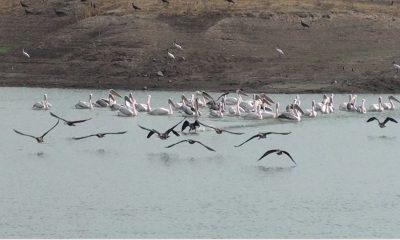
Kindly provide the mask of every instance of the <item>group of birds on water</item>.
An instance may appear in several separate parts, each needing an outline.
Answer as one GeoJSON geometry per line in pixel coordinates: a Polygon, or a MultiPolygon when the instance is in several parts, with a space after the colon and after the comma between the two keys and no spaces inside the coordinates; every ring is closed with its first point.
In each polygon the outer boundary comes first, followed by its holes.
{"type": "MultiPolygon", "coordinates": [[[[75,109],[86,109],[91,110],[95,108],[108,108],[116,112],[119,117],[135,117],[141,113],[156,116],[164,116],[173,115],[174,111],[179,113],[184,118],[165,131],[160,131],[153,128],[140,125],[138,127],[148,132],[147,138],[155,136],[162,140],[168,139],[172,133],[179,138],[180,134],[176,129],[181,123],[181,133],[188,134],[196,134],[198,128],[202,127],[212,129],[218,134],[226,133],[236,135],[241,135],[245,133],[230,131],[225,129],[212,126],[198,120],[203,116],[207,116],[211,118],[236,117],[253,120],[272,119],[277,119],[283,121],[291,121],[298,122],[305,118],[315,118],[320,114],[332,114],[336,109],[334,102],[334,94],[329,95],[323,95],[321,102],[311,101],[311,109],[303,110],[300,97],[297,95],[292,102],[286,106],[284,111],[281,112],[279,102],[275,101],[265,93],[257,94],[253,94],[249,100],[243,98],[250,95],[241,89],[236,90],[236,92],[226,92],[214,98],[211,94],[204,91],[195,91],[189,99],[182,93],[180,102],[175,102],[171,97],[167,101],[168,107],[161,107],[153,108],[151,105],[151,95],[149,94],[145,103],[138,103],[131,91],[128,96],[123,97],[116,91],[112,89],[107,91],[107,96],[99,99],[93,102],[91,93],[88,101],[78,101],[75,105],[75,109]],[[187,120],[191,117],[195,118],[193,122],[187,120]],[[117,102],[118,98],[123,99],[122,103],[117,102]],[[208,114],[203,112],[208,111],[208,114]]],[[[363,114],[367,112],[381,112],[395,109],[395,102],[400,103],[400,102],[395,96],[388,96],[388,103],[383,103],[382,97],[379,97],[377,103],[373,104],[367,109],[365,105],[366,101],[362,98],[361,105],[357,105],[357,95],[350,94],[348,102],[344,102],[339,105],[339,110],[363,114]]],[[[39,137],[24,133],[14,129],[17,134],[33,138],[39,143],[44,143],[44,137],[58,125],[61,119],[67,126],[73,126],[91,120],[91,118],[79,120],[68,120],[50,112],[51,116],[57,119],[57,122],[47,131],[39,137]]],[[[288,135],[292,132],[261,132],[252,136],[242,143],[234,146],[239,147],[254,139],[264,139],[271,135],[288,135]]],[[[43,100],[36,102],[31,109],[38,110],[50,110],[52,106],[48,99],[47,94],[44,94],[43,100]]],[[[128,131],[122,131],[118,132],[104,132],[78,137],[73,137],[74,140],[79,140],[91,137],[103,138],[107,135],[115,135],[124,134],[128,131]]],[[[182,143],[195,144],[199,144],[210,151],[215,151],[214,149],[197,140],[189,139],[185,139],[165,147],[170,148],[182,143]]],[[[286,154],[294,164],[297,165],[291,155],[286,151],[279,149],[267,150],[258,160],[260,160],[270,154],[275,153],[279,155],[286,154]]],[[[382,122],[377,117],[371,117],[366,122],[378,121],[379,127],[384,128],[388,122],[398,123],[394,118],[388,117],[382,122]]]]}

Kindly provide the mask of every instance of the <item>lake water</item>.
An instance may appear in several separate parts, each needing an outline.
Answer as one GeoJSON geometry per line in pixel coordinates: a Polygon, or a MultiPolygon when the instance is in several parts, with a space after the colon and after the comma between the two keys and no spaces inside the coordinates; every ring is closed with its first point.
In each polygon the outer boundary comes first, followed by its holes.
{"type": "MultiPolygon", "coordinates": [[[[0,238],[169,238],[375,238],[399,238],[400,209],[400,131],[398,125],[389,123],[383,130],[374,123],[365,123],[369,116],[391,116],[399,119],[399,110],[364,115],[339,111],[297,123],[285,123],[275,120],[250,121],[228,116],[222,119],[201,118],[202,122],[247,133],[241,136],[226,134],[216,135],[214,131],[206,130],[197,135],[176,137],[172,135],[166,142],[156,138],[146,139],[147,132],[139,128],[138,124],[162,130],[183,119],[177,114],[169,117],[141,115],[134,118],[121,118],[109,109],[77,110],[72,107],[79,100],[87,100],[90,91],[96,100],[105,95],[106,91],[23,88],[1,88],[0,118],[2,133],[0,137],[0,238]],[[46,111],[34,111],[30,108],[46,91],[53,106],[53,112],[69,119],[92,117],[91,121],[72,127],[61,124],[45,138],[45,144],[37,144],[35,140],[15,134],[12,128],[39,135],[57,121],[46,111]],[[252,141],[240,148],[232,147],[260,131],[292,131],[290,136],[275,136],[265,139],[252,141]],[[259,162],[255,161],[266,151],[273,148],[288,150],[299,164],[295,168],[285,156],[272,155],[259,162]],[[106,131],[116,131],[127,130],[127,134],[73,141],[71,137],[106,131]],[[170,149],[164,147],[187,137],[197,139],[217,150],[210,152],[198,145],[182,144],[170,149]]],[[[151,92],[154,106],[165,106],[169,95],[177,100],[182,92],[151,92]]],[[[300,95],[305,109],[310,107],[311,99],[321,100],[320,95],[300,95]]],[[[293,99],[295,95],[270,95],[281,102],[281,108],[293,99]]],[[[134,95],[139,102],[144,102],[147,92],[137,91],[134,95]]],[[[336,95],[336,106],[347,99],[347,95],[336,95]]],[[[378,96],[358,94],[367,99],[367,106],[378,96]]]]}

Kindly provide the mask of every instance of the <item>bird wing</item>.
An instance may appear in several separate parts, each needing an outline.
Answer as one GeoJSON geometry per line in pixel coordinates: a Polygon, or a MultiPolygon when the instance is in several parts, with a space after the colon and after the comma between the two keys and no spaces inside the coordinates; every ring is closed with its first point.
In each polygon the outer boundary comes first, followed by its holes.
{"type": "Polygon", "coordinates": [[[174,135],[179,137],[181,135],[179,133],[174,130],[172,130],[172,132],[174,135]]]}
{"type": "Polygon", "coordinates": [[[391,121],[397,123],[398,123],[396,120],[390,117],[387,117],[383,123],[384,124],[385,124],[389,121],[391,121]]]}
{"type": "Polygon", "coordinates": [[[166,146],[166,148],[170,148],[178,144],[189,141],[187,140],[182,140],[180,141],[175,143],[168,146],[166,146]]]}
{"type": "Polygon", "coordinates": [[[145,130],[153,132],[154,130],[144,127],[140,125],[138,125],[139,127],[145,130]]]}
{"type": "Polygon", "coordinates": [[[41,136],[43,138],[45,136],[59,124],[59,119],[56,124],[53,126],[41,136]]]}
{"type": "Polygon", "coordinates": [[[189,120],[188,122],[187,120],[183,122],[181,129],[181,131],[185,131],[183,130],[187,128],[185,127],[188,127],[190,125],[189,120]]]}
{"type": "Polygon", "coordinates": [[[25,136],[31,137],[36,139],[36,137],[28,134],[23,133],[17,130],[13,129],[15,133],[16,132],[18,134],[25,136]]]}
{"type": "Polygon", "coordinates": [[[205,145],[199,141],[193,140],[194,142],[198,143],[204,147],[211,151],[215,151],[214,152],[216,151],[212,148],[205,145]]]}
{"type": "Polygon", "coordinates": [[[244,134],[245,133],[238,132],[234,132],[223,129],[220,129],[224,132],[226,132],[231,134],[240,135],[244,134]]]}
{"type": "MultiPolygon", "coordinates": [[[[184,118],[176,124],[165,132],[167,134],[168,134],[172,131],[173,131],[175,127],[176,127],[180,124],[182,124],[180,123],[186,119],[187,118],[184,118]]],[[[179,134],[177,135],[178,136],[179,136],[179,134]]],[[[174,134],[176,135],[175,133],[174,134]]]]}
{"type": "Polygon", "coordinates": [[[303,114],[305,114],[303,110],[301,109],[299,105],[295,104],[293,107],[297,110],[301,112],[301,114],[305,115],[303,114]]]}
{"type": "Polygon", "coordinates": [[[203,91],[202,90],[202,95],[209,100],[210,100],[214,101],[213,97],[208,94],[207,92],[203,91]]]}
{"type": "Polygon", "coordinates": [[[209,128],[211,128],[215,130],[216,128],[212,126],[202,123],[198,121],[199,124],[209,128]]]}
{"type": "Polygon", "coordinates": [[[114,134],[124,134],[128,131],[123,131],[119,132],[112,132],[100,133],[106,135],[112,134],[116,135],[114,134]]]}
{"type": "Polygon", "coordinates": [[[281,132],[283,133],[279,132],[267,132],[264,134],[268,135],[272,134],[287,135],[291,134],[291,132],[281,132]]]}
{"type": "Polygon", "coordinates": [[[89,118],[87,119],[72,121],[69,122],[73,124],[77,123],[81,123],[92,119],[93,118],[89,118]]]}
{"type": "Polygon", "coordinates": [[[257,161],[259,161],[263,158],[272,153],[280,151],[280,150],[275,149],[273,150],[269,150],[262,155],[257,161]]]}
{"type": "Polygon", "coordinates": [[[272,99],[265,94],[263,94],[262,97],[264,98],[268,101],[272,103],[275,103],[272,99]]]}
{"type": "Polygon", "coordinates": [[[370,121],[377,120],[379,123],[379,121],[376,117],[372,117],[368,119],[367,122],[372,122],[370,121]]]}
{"type": "Polygon", "coordinates": [[[217,98],[217,101],[221,98],[229,94],[229,92],[226,92],[222,94],[217,98]]]}
{"type": "Polygon", "coordinates": [[[113,89],[111,89],[110,88],[109,93],[115,96],[117,96],[121,98],[123,97],[117,92],[113,89]]]}
{"type": "Polygon", "coordinates": [[[281,149],[281,152],[287,155],[296,166],[297,164],[292,157],[287,151],[282,151],[281,149]]]}
{"type": "Polygon", "coordinates": [[[50,115],[65,122],[69,122],[68,121],[58,116],[51,112],[50,111],[50,115]]]}
{"type": "Polygon", "coordinates": [[[389,96],[389,100],[390,99],[399,103],[400,103],[400,101],[396,98],[393,96],[389,96]]]}
{"type": "Polygon", "coordinates": [[[257,135],[255,135],[251,137],[244,142],[238,145],[235,145],[235,147],[239,147],[243,145],[253,139],[260,136],[259,135],[258,133],[257,135]]]}
{"type": "Polygon", "coordinates": [[[83,139],[95,136],[97,136],[97,134],[93,134],[89,135],[81,137],[74,137],[71,139],[78,140],[83,139]]]}

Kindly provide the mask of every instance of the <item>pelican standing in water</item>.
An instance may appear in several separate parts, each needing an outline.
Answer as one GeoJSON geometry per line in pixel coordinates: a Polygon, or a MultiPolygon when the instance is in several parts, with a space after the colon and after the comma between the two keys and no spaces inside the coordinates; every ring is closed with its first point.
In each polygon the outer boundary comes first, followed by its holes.
{"type": "Polygon", "coordinates": [[[32,109],[37,110],[49,110],[52,106],[48,101],[47,94],[44,94],[44,99],[41,101],[35,103],[32,107],[32,109]]]}
{"type": "Polygon", "coordinates": [[[306,116],[313,118],[315,118],[317,116],[317,112],[315,110],[315,106],[316,104],[315,100],[312,100],[312,107],[311,111],[310,109],[305,110],[307,111],[307,115],[306,116]]]}
{"type": "Polygon", "coordinates": [[[172,100],[170,99],[168,100],[169,108],[170,109],[160,107],[158,108],[152,109],[150,103],[151,99],[151,95],[149,95],[147,103],[147,110],[149,115],[159,115],[157,116],[166,115],[172,115],[173,113],[171,101],[172,103],[172,100]]]}
{"type": "Polygon", "coordinates": [[[395,109],[395,105],[394,105],[393,101],[395,101],[399,103],[400,103],[400,101],[393,96],[389,96],[388,99],[389,99],[389,103],[384,103],[382,104],[384,109],[387,110],[393,110],[395,109]]]}
{"type": "Polygon", "coordinates": [[[92,94],[90,94],[89,97],[89,102],[81,101],[78,102],[75,106],[76,109],[93,109],[92,96],[92,94]]]}
{"type": "Polygon", "coordinates": [[[127,117],[133,117],[138,115],[138,113],[136,109],[135,103],[136,103],[134,99],[133,98],[132,94],[130,94],[130,97],[125,97],[125,105],[119,108],[118,112],[118,116],[127,117]]]}
{"type": "Polygon", "coordinates": [[[361,105],[357,107],[357,112],[363,114],[365,114],[367,111],[365,105],[365,101],[367,100],[363,99],[362,98],[362,102],[361,105]]]}
{"type": "Polygon", "coordinates": [[[372,104],[369,109],[369,111],[376,112],[382,112],[384,109],[382,102],[382,97],[379,97],[378,99],[378,103],[376,104],[372,104]]]}

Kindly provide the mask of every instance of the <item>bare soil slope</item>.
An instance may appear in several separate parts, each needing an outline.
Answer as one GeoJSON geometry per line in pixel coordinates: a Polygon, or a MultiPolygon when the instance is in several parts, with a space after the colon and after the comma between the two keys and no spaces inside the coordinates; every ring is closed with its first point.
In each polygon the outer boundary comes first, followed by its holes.
{"type": "Polygon", "coordinates": [[[236,0],[236,4],[230,4],[224,0],[170,0],[170,4],[165,4],[160,0],[134,0],[135,4],[142,9],[135,11],[131,5],[132,1],[120,0],[43,0],[22,0],[30,13],[26,14],[19,2],[14,0],[0,0],[0,84],[6,86],[80,87],[140,89],[144,87],[151,89],[188,89],[227,90],[241,88],[257,91],[272,92],[399,92],[400,78],[393,66],[393,61],[400,61],[400,2],[379,0],[360,1],[338,0],[236,0]],[[181,51],[171,45],[175,41],[182,45],[185,50],[181,51]],[[168,58],[167,50],[176,56],[175,60],[168,58]],[[300,20],[309,24],[310,28],[301,27],[300,20]],[[285,56],[279,56],[277,46],[285,52],[285,56]],[[23,47],[32,58],[22,56],[23,47]]]}

